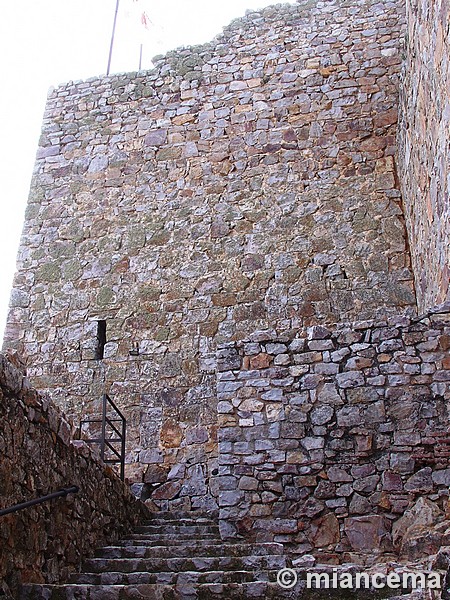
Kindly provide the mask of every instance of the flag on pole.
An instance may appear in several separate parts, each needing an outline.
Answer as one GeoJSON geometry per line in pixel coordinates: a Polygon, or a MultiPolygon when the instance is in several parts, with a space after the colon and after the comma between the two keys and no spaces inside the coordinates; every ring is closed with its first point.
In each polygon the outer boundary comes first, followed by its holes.
{"type": "Polygon", "coordinates": [[[140,43],[139,54],[139,70],[141,70],[142,66],[143,49],[144,43],[148,41],[148,34],[150,31],[150,25],[154,26],[149,17],[144,2],[146,0],[132,0],[133,9],[132,14],[133,20],[138,27],[137,36],[140,43]]]}
{"type": "Polygon", "coordinates": [[[155,47],[155,43],[161,45],[161,40],[157,39],[156,31],[157,29],[149,16],[154,8],[153,0],[124,0],[119,11],[119,4],[120,0],[116,0],[116,4],[113,27],[111,38],[107,69],[107,74],[110,73],[112,53],[115,44],[116,24],[118,25],[118,37],[126,41],[127,47],[132,47],[137,43],[139,50],[139,71],[142,67],[143,51],[143,46],[155,47]]]}
{"type": "Polygon", "coordinates": [[[132,12],[133,20],[138,24],[140,32],[140,36],[142,36],[149,32],[151,27],[153,24],[149,16],[144,0],[132,0],[132,12]]]}

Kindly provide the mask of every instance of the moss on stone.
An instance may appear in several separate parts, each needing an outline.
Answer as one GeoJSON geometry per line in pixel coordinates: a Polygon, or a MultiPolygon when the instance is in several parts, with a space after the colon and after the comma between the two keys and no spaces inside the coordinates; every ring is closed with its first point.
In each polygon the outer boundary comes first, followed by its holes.
{"type": "Polygon", "coordinates": [[[125,246],[128,248],[141,248],[145,245],[146,235],[145,231],[143,227],[138,225],[138,226],[131,227],[127,233],[125,241],[125,246]]]}
{"type": "Polygon", "coordinates": [[[110,287],[104,286],[99,291],[96,298],[96,302],[98,306],[103,307],[113,303],[115,299],[115,293],[110,287]]]}
{"type": "Polygon", "coordinates": [[[170,238],[170,232],[164,230],[156,233],[148,240],[148,244],[156,246],[161,246],[169,242],[170,238]]]}
{"type": "Polygon", "coordinates": [[[41,204],[45,199],[45,189],[42,187],[40,187],[37,181],[32,181],[32,186],[29,193],[28,200],[28,204],[32,204],[34,203],[41,204]]]}
{"type": "Polygon", "coordinates": [[[63,263],[62,268],[62,280],[73,281],[77,279],[81,276],[82,272],[80,261],[76,259],[74,259],[63,263]]]}
{"type": "Polygon", "coordinates": [[[156,333],[154,337],[155,341],[164,341],[168,339],[170,334],[170,329],[168,328],[160,328],[156,333]]]}
{"type": "Polygon", "coordinates": [[[37,270],[36,273],[36,283],[45,282],[56,282],[60,280],[61,276],[61,272],[60,267],[58,263],[53,261],[42,264],[37,270]]]}
{"type": "Polygon", "coordinates": [[[160,286],[149,284],[144,284],[140,286],[138,293],[138,299],[145,302],[158,300],[162,292],[160,286]]]}

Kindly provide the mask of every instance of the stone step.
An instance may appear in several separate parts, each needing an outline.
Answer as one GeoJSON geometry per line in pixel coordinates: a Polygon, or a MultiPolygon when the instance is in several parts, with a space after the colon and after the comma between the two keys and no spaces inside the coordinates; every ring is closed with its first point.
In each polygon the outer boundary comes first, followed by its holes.
{"type": "Polygon", "coordinates": [[[137,533],[150,534],[154,533],[175,534],[188,534],[194,536],[203,536],[203,534],[219,534],[219,528],[217,524],[213,525],[202,525],[192,524],[190,525],[170,524],[162,526],[157,524],[155,525],[144,525],[136,527],[134,531],[137,533]]]}
{"type": "MultiPolygon", "coordinates": [[[[152,600],[184,600],[237,599],[242,600],[248,598],[256,599],[273,598],[299,598],[294,593],[281,591],[278,585],[264,582],[254,582],[247,584],[206,584],[199,586],[169,586],[148,584],[128,586],[123,586],[57,585],[53,586],[43,585],[28,586],[21,600],[152,600]]],[[[327,598],[332,596],[314,596],[314,598],[327,598]]],[[[302,599],[309,597],[302,594],[302,599]]],[[[334,596],[338,600],[339,595],[334,596]]]]}
{"type": "Polygon", "coordinates": [[[173,546],[166,545],[149,547],[146,545],[131,545],[109,546],[98,550],[94,553],[96,558],[150,558],[154,557],[163,558],[171,557],[216,556],[238,556],[278,554],[283,555],[283,545],[275,543],[263,543],[254,545],[246,543],[223,543],[209,544],[204,542],[198,543],[199,542],[173,546]]]}
{"type": "MultiPolygon", "coordinates": [[[[360,600],[373,600],[377,598],[393,596],[394,589],[386,594],[375,593],[375,590],[305,589],[304,583],[298,583],[292,590],[284,590],[276,583],[264,581],[243,583],[219,583],[175,585],[144,584],[130,585],[41,585],[37,584],[25,586],[19,600],[155,600],[230,600],[263,599],[276,600],[280,598],[291,600],[360,600]]],[[[407,600],[410,594],[399,595],[397,589],[395,598],[402,600],[407,600]]],[[[420,597],[415,596],[416,600],[420,597]]]]}
{"type": "Polygon", "coordinates": [[[132,534],[122,541],[126,543],[131,540],[133,543],[138,542],[160,545],[168,544],[169,545],[175,545],[198,541],[215,541],[220,542],[221,540],[219,533],[211,534],[204,534],[200,536],[193,536],[189,534],[163,534],[154,533],[150,534],[132,534]]]}
{"type": "Polygon", "coordinates": [[[283,553],[283,545],[271,542],[252,545],[242,541],[224,543],[220,538],[218,524],[206,514],[176,513],[159,513],[151,520],[137,528],[126,538],[113,545],[98,549],[95,557],[85,561],[83,573],[73,574],[66,585],[26,585],[19,600],[183,600],[231,598],[235,599],[256,598],[276,598],[285,597],[276,583],[277,572],[286,565],[287,560],[283,553]]]}
{"type": "Polygon", "coordinates": [[[180,573],[168,572],[155,573],[141,572],[121,573],[117,572],[72,574],[68,583],[75,584],[104,585],[128,585],[151,584],[178,585],[216,583],[238,583],[260,581],[276,581],[278,570],[265,570],[263,571],[256,570],[252,571],[208,571],[204,572],[192,571],[178,572],[180,573]]]}
{"type": "Polygon", "coordinates": [[[145,526],[158,525],[159,527],[163,527],[169,525],[206,525],[217,526],[217,521],[209,518],[198,518],[200,519],[190,518],[186,517],[181,519],[157,518],[145,521],[141,524],[145,526]]]}
{"type": "Polygon", "coordinates": [[[142,527],[156,527],[162,531],[168,528],[179,527],[213,527],[217,529],[218,523],[208,519],[203,519],[199,521],[186,519],[184,520],[172,520],[174,521],[167,520],[149,521],[142,523],[142,527]]]}
{"type": "MultiPolygon", "coordinates": [[[[289,590],[283,589],[277,583],[261,581],[238,584],[234,583],[222,585],[218,584],[206,584],[194,587],[185,585],[181,590],[178,586],[174,589],[179,595],[177,600],[237,600],[254,599],[277,600],[281,598],[288,600],[333,600],[376,600],[393,596],[394,590],[376,590],[372,589],[368,590],[362,589],[358,590],[336,589],[307,589],[304,581],[300,582],[293,588],[289,590]]],[[[407,600],[411,597],[407,592],[405,596],[399,596],[397,600],[407,600]]],[[[425,600],[426,595],[420,597],[416,596],[414,600],[425,600]]]]}
{"type": "Polygon", "coordinates": [[[218,516],[218,512],[192,511],[159,511],[159,512],[152,513],[152,517],[148,520],[153,522],[155,519],[166,520],[178,520],[182,519],[189,520],[194,520],[196,521],[204,519],[212,520],[213,522],[217,522],[218,516]]]}
{"type": "Polygon", "coordinates": [[[286,557],[277,554],[276,555],[256,556],[249,555],[233,557],[227,556],[217,557],[199,556],[192,558],[120,558],[116,559],[100,558],[89,559],[85,561],[83,571],[95,573],[116,572],[128,573],[133,572],[162,572],[199,571],[244,570],[265,569],[270,570],[283,568],[286,564],[286,557]]]}
{"type": "MultiPolygon", "coordinates": [[[[77,585],[73,584],[67,585],[41,585],[36,584],[24,586],[21,595],[20,600],[131,600],[181,600],[183,597],[182,593],[178,592],[174,587],[161,585],[118,586],[108,585],[77,585]]],[[[190,596],[184,596],[186,599],[190,596]]]]}
{"type": "Polygon", "coordinates": [[[205,542],[209,544],[221,544],[222,542],[220,536],[215,534],[205,534],[196,539],[191,536],[182,534],[178,535],[139,534],[130,535],[123,540],[119,540],[116,544],[117,546],[136,545],[146,545],[150,547],[157,546],[172,546],[183,545],[193,543],[201,543],[205,542]]]}

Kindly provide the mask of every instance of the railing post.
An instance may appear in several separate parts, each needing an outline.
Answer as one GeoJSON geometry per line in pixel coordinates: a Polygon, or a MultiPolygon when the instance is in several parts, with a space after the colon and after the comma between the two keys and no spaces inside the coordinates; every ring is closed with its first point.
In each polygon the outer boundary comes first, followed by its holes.
{"type": "Polygon", "coordinates": [[[107,396],[105,392],[102,399],[102,420],[101,443],[100,450],[101,458],[102,462],[105,462],[105,452],[106,430],[106,423],[107,401],[107,396]]]}
{"type": "Polygon", "coordinates": [[[121,450],[121,457],[120,476],[122,481],[124,481],[125,477],[125,445],[126,427],[126,423],[125,419],[122,419],[122,423],[121,450]]]}

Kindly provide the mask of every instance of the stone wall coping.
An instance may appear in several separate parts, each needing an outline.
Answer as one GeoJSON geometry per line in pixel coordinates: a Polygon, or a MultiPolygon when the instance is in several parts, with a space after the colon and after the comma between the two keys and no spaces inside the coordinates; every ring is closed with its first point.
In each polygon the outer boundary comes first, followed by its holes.
{"type": "Polygon", "coordinates": [[[246,344],[254,342],[289,342],[295,339],[300,339],[309,337],[313,335],[313,330],[317,328],[328,330],[329,334],[323,337],[331,337],[350,330],[374,330],[388,327],[404,329],[414,325],[423,323],[425,325],[425,321],[436,315],[442,315],[450,313],[450,301],[430,308],[427,312],[417,316],[407,315],[409,314],[399,315],[384,319],[348,322],[343,322],[330,325],[313,326],[289,333],[288,335],[279,333],[272,329],[266,330],[256,331],[248,337],[242,340],[223,343],[218,346],[218,351],[235,348],[241,348],[246,344]]]}
{"type": "MultiPolygon", "coordinates": [[[[297,0],[296,4],[277,3],[260,9],[248,9],[244,16],[233,19],[229,24],[223,27],[223,31],[215,36],[211,41],[196,45],[182,46],[153,57],[154,68],[137,71],[119,72],[108,76],[104,75],[91,77],[84,80],[70,80],[49,89],[48,99],[58,98],[60,94],[66,95],[68,90],[75,86],[81,89],[98,85],[111,84],[122,81],[153,81],[168,75],[178,75],[185,87],[190,87],[190,82],[184,79],[184,73],[179,72],[180,63],[189,57],[191,64],[197,59],[197,64],[192,64],[192,71],[198,71],[201,79],[203,64],[214,64],[215,58],[228,55],[227,47],[234,37],[242,37],[254,30],[261,36],[261,25],[267,25],[283,19],[288,26],[291,18],[302,18],[306,20],[312,15],[321,14],[338,10],[349,2],[341,0],[333,0],[326,2],[311,2],[311,0],[297,0]]],[[[387,0],[382,0],[382,4],[387,0]]]]}

